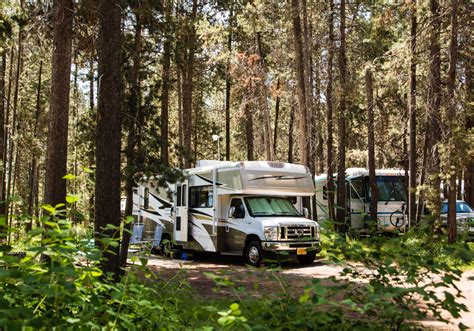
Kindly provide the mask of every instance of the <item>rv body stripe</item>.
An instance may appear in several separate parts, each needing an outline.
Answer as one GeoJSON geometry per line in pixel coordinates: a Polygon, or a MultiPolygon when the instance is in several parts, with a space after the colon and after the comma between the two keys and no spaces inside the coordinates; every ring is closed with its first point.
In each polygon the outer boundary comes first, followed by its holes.
{"type": "Polygon", "coordinates": [[[188,210],[190,211],[188,212],[201,215],[205,216],[210,217],[212,218],[213,216],[209,214],[203,212],[193,208],[192,208],[188,210]]]}
{"type": "Polygon", "coordinates": [[[156,199],[156,200],[162,204],[163,205],[158,208],[160,209],[171,208],[172,206],[172,204],[168,201],[165,200],[150,192],[150,195],[156,199]]]}

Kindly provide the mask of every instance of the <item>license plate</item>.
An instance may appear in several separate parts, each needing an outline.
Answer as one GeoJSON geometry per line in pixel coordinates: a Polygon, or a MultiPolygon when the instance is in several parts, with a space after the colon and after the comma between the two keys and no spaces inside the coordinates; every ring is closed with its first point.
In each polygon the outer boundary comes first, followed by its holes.
{"type": "Polygon", "coordinates": [[[306,255],[307,253],[306,248],[297,248],[297,255],[306,255]]]}

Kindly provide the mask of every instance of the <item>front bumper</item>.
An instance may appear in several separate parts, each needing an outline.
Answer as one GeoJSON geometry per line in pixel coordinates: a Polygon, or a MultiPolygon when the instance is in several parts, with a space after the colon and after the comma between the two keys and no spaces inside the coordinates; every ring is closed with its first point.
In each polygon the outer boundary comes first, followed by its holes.
{"type": "Polygon", "coordinates": [[[280,251],[295,252],[300,248],[306,248],[309,250],[319,252],[321,249],[320,241],[290,241],[286,242],[276,241],[263,241],[262,244],[262,248],[267,251],[271,251],[276,252],[280,251]]]}

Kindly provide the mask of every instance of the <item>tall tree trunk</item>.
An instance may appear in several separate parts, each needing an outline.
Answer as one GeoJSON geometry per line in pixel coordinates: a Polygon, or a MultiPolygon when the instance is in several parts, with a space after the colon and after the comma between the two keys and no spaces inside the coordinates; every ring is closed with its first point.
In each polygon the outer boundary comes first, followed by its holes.
{"type": "MultiPolygon", "coordinates": [[[[10,122],[11,96],[13,76],[14,58],[14,45],[12,45],[10,52],[9,58],[10,62],[9,68],[8,83],[8,90],[6,94],[5,102],[6,108],[6,113],[4,119],[4,128],[5,128],[3,137],[4,145],[3,155],[2,155],[4,162],[3,166],[4,170],[2,180],[2,195],[1,199],[0,208],[1,215],[5,215],[4,216],[6,222],[8,219],[8,207],[9,189],[7,182],[10,183],[10,176],[11,172],[9,162],[9,149],[10,145],[9,142],[10,136],[8,128],[10,122]]],[[[6,232],[4,237],[6,238],[6,232]]]]}
{"type": "Polygon", "coordinates": [[[254,149],[253,128],[253,116],[250,104],[247,100],[245,103],[244,109],[245,115],[245,131],[246,135],[247,151],[247,158],[249,161],[254,160],[254,149]]]}
{"type": "Polygon", "coordinates": [[[170,78],[171,54],[172,41],[171,20],[171,15],[172,5],[169,0],[165,2],[165,39],[163,47],[162,70],[162,80],[161,103],[161,161],[166,167],[169,163],[169,100],[170,78]]]}
{"type": "Polygon", "coordinates": [[[309,166],[309,146],[308,135],[309,133],[307,119],[308,121],[308,111],[307,107],[304,62],[303,44],[301,22],[299,13],[300,11],[300,5],[299,0],[291,0],[291,7],[294,39],[296,72],[298,105],[299,113],[299,121],[298,119],[299,127],[300,151],[300,163],[309,166]]]}
{"type": "Polygon", "coordinates": [[[409,223],[413,225],[416,223],[416,187],[417,169],[416,130],[416,49],[417,23],[416,4],[416,0],[412,1],[411,14],[410,45],[410,80],[409,103],[409,173],[408,206],[408,213],[409,223]]]}
{"type": "Polygon", "coordinates": [[[266,66],[266,55],[263,50],[260,32],[256,32],[256,37],[258,52],[260,59],[260,76],[258,101],[260,110],[263,112],[264,128],[264,140],[266,159],[274,161],[273,146],[271,131],[271,118],[270,111],[268,103],[268,88],[266,82],[267,77],[266,66]]]}
{"type": "Polygon", "coordinates": [[[341,0],[340,7],[340,44],[338,61],[339,63],[339,74],[340,80],[339,84],[340,92],[340,98],[337,116],[338,120],[338,131],[339,135],[338,144],[338,152],[337,199],[337,209],[336,218],[339,223],[337,229],[342,232],[346,231],[345,217],[347,212],[345,183],[346,139],[346,122],[345,118],[346,106],[346,97],[348,85],[347,69],[345,27],[346,16],[345,9],[346,0],[341,0]]]}
{"type": "Polygon", "coordinates": [[[377,226],[377,216],[378,194],[378,190],[376,181],[375,166],[375,148],[374,125],[374,114],[373,91],[373,77],[370,68],[367,68],[365,72],[365,76],[368,118],[368,165],[369,171],[370,195],[371,199],[370,206],[370,217],[369,221],[377,226]]]}
{"type": "Polygon", "coordinates": [[[327,112],[327,186],[328,208],[328,215],[331,222],[335,221],[334,214],[334,200],[335,190],[333,173],[334,175],[333,156],[333,79],[333,67],[334,49],[335,45],[334,40],[334,4],[333,0],[329,0],[328,36],[328,57],[327,61],[328,65],[327,72],[326,100],[327,112]]]}
{"type": "MultiPolygon", "coordinates": [[[[8,167],[9,171],[8,176],[7,193],[7,197],[13,196],[16,173],[17,168],[15,163],[16,155],[18,155],[14,152],[18,150],[15,147],[15,137],[17,129],[18,101],[20,85],[20,77],[22,69],[23,40],[23,32],[20,28],[18,39],[18,48],[16,61],[15,80],[14,90],[13,97],[13,106],[12,121],[10,137],[10,142],[8,162],[8,167]]],[[[6,219],[8,222],[10,230],[11,229],[12,221],[12,216],[9,212],[13,209],[7,198],[6,211],[6,219]]],[[[8,244],[10,244],[10,238],[11,230],[8,237],[8,244]]]]}
{"type": "MultiPolygon", "coordinates": [[[[177,92],[178,114],[178,143],[181,149],[183,145],[183,104],[182,93],[183,89],[182,82],[182,75],[183,71],[181,66],[178,64],[176,69],[177,71],[177,92]]],[[[178,151],[178,159],[179,167],[182,169],[184,166],[183,153],[182,149],[178,151]]]]}
{"type": "Polygon", "coordinates": [[[51,83],[51,95],[46,163],[45,194],[44,199],[45,203],[54,206],[65,201],[66,191],[66,182],[63,178],[67,172],[67,150],[68,132],[69,100],[71,65],[72,39],[73,35],[72,28],[74,7],[72,0],[59,0],[55,2],[54,15],[53,40],[52,74],[51,83]]]}
{"type": "Polygon", "coordinates": [[[435,221],[439,220],[441,204],[440,193],[440,170],[438,144],[441,135],[440,116],[441,90],[441,80],[440,69],[441,62],[440,55],[440,32],[441,24],[440,9],[438,0],[430,0],[431,21],[430,24],[430,61],[428,95],[425,138],[424,155],[424,160],[423,169],[426,169],[426,178],[429,184],[431,193],[429,199],[433,205],[432,211],[435,221]]]}
{"type": "Polygon", "coordinates": [[[273,154],[276,158],[277,149],[278,133],[278,125],[280,109],[280,98],[281,100],[279,93],[280,93],[279,88],[280,90],[280,77],[277,78],[277,82],[276,93],[277,93],[275,105],[275,116],[274,127],[273,148],[273,154]]]}
{"type": "MultiPolygon", "coordinates": [[[[4,215],[5,197],[5,187],[4,183],[5,175],[5,160],[4,156],[5,144],[5,111],[6,95],[5,90],[6,62],[6,52],[4,49],[0,57],[2,61],[0,65],[0,161],[1,165],[0,170],[0,216],[4,215]]],[[[4,235],[5,231],[5,227],[3,223],[0,226],[0,240],[4,235]]]]}
{"type": "MultiPolygon", "coordinates": [[[[89,66],[89,116],[94,116],[95,113],[94,108],[95,108],[94,101],[94,57],[92,53],[91,55],[89,66]]],[[[89,198],[89,220],[93,220],[95,215],[95,195],[94,191],[92,191],[89,198]]],[[[92,166],[95,162],[95,149],[93,143],[88,153],[88,158],[89,166],[92,166]]],[[[95,182],[95,176],[92,171],[89,175],[92,182],[95,182]]],[[[87,227],[87,224],[84,225],[87,227]]]]}
{"type": "Polygon", "coordinates": [[[292,103],[291,105],[289,121],[288,138],[288,163],[293,163],[294,161],[294,125],[296,109],[295,105],[292,103]]]}
{"type": "MultiPolygon", "coordinates": [[[[142,28],[140,12],[141,8],[134,8],[136,20],[134,43],[131,90],[130,96],[128,102],[129,123],[128,128],[127,147],[126,152],[127,160],[125,180],[125,191],[126,195],[125,216],[131,216],[133,211],[133,188],[135,185],[134,176],[137,168],[141,163],[137,157],[137,150],[140,147],[142,122],[141,100],[140,71],[141,67],[142,28]]],[[[125,268],[127,259],[129,244],[133,223],[129,223],[125,225],[122,235],[120,254],[120,264],[121,268],[125,268]]]]}
{"type": "MultiPolygon", "coordinates": [[[[34,210],[35,192],[36,192],[35,188],[37,180],[36,176],[37,170],[37,157],[34,153],[30,168],[29,181],[29,186],[30,190],[28,198],[28,214],[32,217],[26,225],[26,231],[30,231],[32,229],[34,210]]],[[[33,132],[34,142],[35,144],[37,139],[38,133],[38,129],[39,119],[41,111],[41,99],[42,77],[42,73],[43,63],[44,62],[40,61],[39,68],[37,85],[36,106],[34,126],[33,132]]]]}
{"type": "Polygon", "coordinates": [[[95,205],[96,213],[95,226],[96,242],[99,248],[104,251],[101,267],[104,273],[112,272],[118,278],[119,272],[119,247],[107,246],[102,239],[107,238],[118,240],[120,234],[119,230],[121,214],[120,209],[120,153],[122,92],[121,69],[121,2],[117,0],[100,0],[98,8],[99,20],[98,59],[98,74],[101,78],[98,95],[98,116],[96,140],[96,182],[95,205]],[[109,224],[116,229],[108,228],[109,224]]]}
{"type": "Polygon", "coordinates": [[[458,27],[457,20],[458,0],[451,0],[450,20],[451,22],[451,32],[449,48],[449,64],[447,82],[448,112],[447,117],[449,126],[447,134],[448,142],[451,147],[448,152],[449,156],[448,164],[449,180],[448,205],[448,228],[449,226],[448,242],[451,243],[455,242],[457,235],[456,212],[456,196],[457,191],[456,187],[457,181],[457,174],[456,170],[458,165],[456,161],[456,139],[454,135],[456,120],[456,102],[455,97],[456,75],[458,27]]]}
{"type": "MultiPolygon", "coordinates": [[[[472,56],[468,56],[465,60],[465,65],[466,89],[466,100],[465,104],[466,124],[465,128],[466,132],[469,130],[473,130],[474,126],[474,78],[473,80],[474,71],[473,69],[474,59],[472,56]]],[[[470,206],[474,206],[474,158],[467,156],[466,163],[464,171],[464,199],[470,206]]],[[[470,9],[472,5],[470,1],[464,2],[470,9]]]]}
{"type": "MultiPolygon", "coordinates": [[[[226,149],[226,160],[229,161],[230,159],[230,108],[231,88],[230,65],[229,60],[226,67],[226,82],[225,105],[225,125],[226,135],[225,139],[226,149]]],[[[231,8],[229,16],[229,29],[228,42],[227,46],[229,53],[229,57],[232,50],[232,29],[233,15],[233,11],[231,8]]]]}
{"type": "Polygon", "coordinates": [[[313,90],[312,67],[311,69],[312,59],[311,53],[312,51],[308,22],[307,0],[302,0],[302,6],[303,38],[302,42],[303,56],[304,71],[303,75],[304,79],[305,97],[305,104],[307,123],[307,137],[308,143],[307,154],[307,165],[312,173],[315,174],[315,160],[314,156],[317,142],[315,138],[312,134],[316,126],[316,121],[315,110],[313,106],[313,90]]]}
{"type": "Polygon", "coordinates": [[[196,47],[196,32],[194,26],[194,22],[197,15],[197,0],[193,0],[191,17],[190,18],[190,26],[187,38],[187,44],[188,48],[186,51],[185,67],[183,73],[183,136],[185,152],[185,161],[184,165],[186,168],[190,168],[192,164],[192,136],[193,120],[192,111],[193,89],[194,58],[196,47]]]}

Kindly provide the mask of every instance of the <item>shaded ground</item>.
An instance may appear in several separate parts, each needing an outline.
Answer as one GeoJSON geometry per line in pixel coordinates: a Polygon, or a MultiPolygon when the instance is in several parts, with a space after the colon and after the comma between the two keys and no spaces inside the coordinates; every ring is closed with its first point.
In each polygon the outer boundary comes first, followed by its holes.
{"type": "MultiPolygon", "coordinates": [[[[196,292],[205,297],[214,298],[225,296],[233,296],[237,299],[249,297],[258,298],[264,296],[270,296],[283,290],[296,297],[301,295],[305,286],[310,284],[312,278],[320,278],[323,284],[331,284],[331,277],[337,277],[342,270],[343,267],[320,260],[308,266],[302,266],[292,260],[283,263],[277,270],[270,272],[264,268],[258,269],[246,267],[241,258],[237,257],[208,254],[202,254],[185,261],[173,259],[164,259],[160,257],[151,257],[148,263],[149,267],[165,279],[177,281],[183,280],[183,284],[188,282],[196,292]]],[[[452,323],[451,325],[429,320],[422,322],[426,326],[433,329],[454,330],[460,322],[474,330],[474,272],[468,271],[463,274],[462,279],[456,284],[465,297],[461,300],[468,308],[470,312],[464,312],[459,319],[448,318],[449,314],[445,315],[452,323]]]]}

